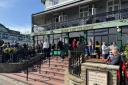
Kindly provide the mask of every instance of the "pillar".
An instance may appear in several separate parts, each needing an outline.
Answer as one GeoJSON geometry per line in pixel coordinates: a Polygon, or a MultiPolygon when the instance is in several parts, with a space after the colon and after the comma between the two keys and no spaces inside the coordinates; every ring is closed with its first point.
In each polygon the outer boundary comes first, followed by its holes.
{"type": "Polygon", "coordinates": [[[69,33],[67,32],[65,37],[64,37],[68,42],[69,44],[69,33]]]}
{"type": "Polygon", "coordinates": [[[87,44],[87,31],[84,31],[84,43],[87,44]]]}

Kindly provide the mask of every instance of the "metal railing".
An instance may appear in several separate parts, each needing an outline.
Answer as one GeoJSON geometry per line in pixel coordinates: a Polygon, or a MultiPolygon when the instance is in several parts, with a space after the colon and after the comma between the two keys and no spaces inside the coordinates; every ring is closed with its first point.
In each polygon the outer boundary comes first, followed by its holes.
{"type": "Polygon", "coordinates": [[[81,71],[81,65],[84,61],[84,53],[81,51],[77,51],[79,50],[75,49],[71,51],[71,55],[69,59],[69,73],[75,76],[80,77],[81,71]]]}
{"type": "Polygon", "coordinates": [[[54,23],[46,25],[41,26],[43,27],[47,30],[49,30],[63,28],[74,26],[84,25],[89,24],[102,22],[115,20],[122,19],[127,19],[128,17],[128,8],[124,9],[123,9],[115,11],[101,13],[85,17],[81,18],[76,17],[78,18],[76,18],[61,22],[54,23]]]}
{"type": "MultiPolygon", "coordinates": [[[[26,71],[26,79],[28,82],[29,76],[29,68],[34,67],[32,68],[37,68],[36,69],[39,73],[40,74],[41,74],[41,70],[42,68],[41,67],[43,63],[48,62],[49,64],[49,68],[50,66],[50,60],[51,56],[50,56],[49,52],[44,52],[44,51],[40,53],[37,54],[40,54],[39,58],[36,62],[29,66],[29,65],[27,67],[25,71],[26,71]],[[49,61],[46,61],[47,60],[49,61]],[[35,67],[35,66],[36,66],[37,67],[35,67]]],[[[28,60],[27,64],[29,64],[29,62],[28,60]]]]}

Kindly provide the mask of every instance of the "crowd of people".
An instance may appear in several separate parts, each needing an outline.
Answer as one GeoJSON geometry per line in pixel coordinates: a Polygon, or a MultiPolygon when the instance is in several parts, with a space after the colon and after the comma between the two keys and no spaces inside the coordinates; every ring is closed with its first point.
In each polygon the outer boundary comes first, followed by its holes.
{"type": "Polygon", "coordinates": [[[3,62],[7,62],[11,60],[15,62],[15,61],[19,61],[21,59],[30,58],[28,57],[35,56],[33,55],[37,52],[38,53],[44,53],[44,57],[46,58],[51,56],[52,50],[60,50],[60,56],[62,60],[64,59],[65,55],[70,56],[71,56],[71,52],[73,51],[77,52],[81,52],[85,54],[85,57],[90,57],[92,55],[96,55],[98,59],[99,58],[102,58],[107,59],[113,61],[111,62],[106,62],[109,64],[118,64],[120,59],[120,55],[118,46],[117,46],[114,41],[111,45],[107,46],[105,42],[101,42],[103,43],[101,44],[97,41],[96,40],[95,44],[91,42],[91,39],[90,42],[84,43],[86,42],[80,42],[79,40],[75,39],[71,40],[73,41],[69,43],[67,39],[64,43],[61,37],[58,42],[57,43],[57,44],[52,43],[51,45],[48,41],[48,39],[45,39],[43,43],[37,44],[35,47],[27,45],[28,44],[22,44],[22,45],[18,43],[11,44],[9,43],[4,43],[1,47],[1,52],[3,55],[2,63],[3,62]],[[11,50],[9,53],[8,49],[12,49],[11,50]]]}
{"type": "Polygon", "coordinates": [[[97,56],[95,57],[99,59],[101,59],[99,58],[105,59],[109,61],[112,61],[110,62],[106,62],[109,64],[116,64],[114,65],[118,64],[119,64],[119,63],[121,59],[120,60],[121,57],[119,48],[115,43],[114,41],[111,45],[109,45],[107,46],[105,42],[101,42],[103,43],[101,44],[97,41],[96,40],[95,44],[91,42],[91,39],[90,42],[84,44],[84,43],[85,42],[81,43],[75,39],[72,41],[71,47],[74,49],[75,49],[79,47],[81,48],[81,51],[84,51],[85,57],[91,57],[93,55],[97,56]]]}
{"type": "Polygon", "coordinates": [[[21,60],[30,59],[28,58],[34,57],[35,53],[35,50],[33,46],[28,46],[30,45],[23,43],[25,44],[20,44],[16,42],[12,44],[8,42],[6,42],[0,47],[1,49],[0,48],[2,63],[11,62],[19,62],[21,60]]]}
{"type": "Polygon", "coordinates": [[[37,53],[38,52],[44,52],[45,54],[45,56],[50,56],[51,51],[56,49],[61,51],[61,52],[60,56],[62,60],[64,59],[64,55],[68,54],[66,55],[71,56],[71,53],[70,52],[74,51],[79,52],[83,52],[85,55],[85,57],[88,57],[92,55],[96,55],[98,59],[99,58],[102,58],[107,59],[112,61],[113,62],[108,62],[108,64],[118,64],[120,59],[120,55],[118,46],[117,46],[114,41],[111,45],[107,46],[105,42],[101,42],[103,43],[101,44],[97,41],[96,40],[95,44],[91,42],[86,43],[84,42],[80,42],[79,40],[75,39],[73,39],[71,43],[67,42],[69,41],[63,42],[61,37],[57,44],[52,43],[52,44],[49,43],[47,39],[41,44],[36,46],[36,49],[38,49],[37,53]]]}

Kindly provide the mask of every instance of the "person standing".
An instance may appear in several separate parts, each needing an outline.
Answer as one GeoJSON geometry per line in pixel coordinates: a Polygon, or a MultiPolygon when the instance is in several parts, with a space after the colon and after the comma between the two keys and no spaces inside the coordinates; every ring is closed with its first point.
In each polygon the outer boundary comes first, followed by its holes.
{"type": "Polygon", "coordinates": [[[110,52],[113,48],[118,48],[116,44],[115,43],[114,41],[109,47],[110,52]]]}
{"type": "Polygon", "coordinates": [[[43,44],[43,48],[44,58],[45,60],[48,56],[49,50],[49,44],[47,40],[48,39],[46,39],[43,44]]]}
{"type": "Polygon", "coordinates": [[[77,47],[77,43],[76,39],[73,39],[71,46],[72,46],[72,49],[76,49],[77,47]]]}
{"type": "Polygon", "coordinates": [[[100,44],[97,40],[96,42],[95,49],[98,56],[99,59],[100,57],[100,44]]]}
{"type": "Polygon", "coordinates": [[[92,54],[94,50],[93,49],[93,42],[91,38],[90,38],[88,42],[88,47],[90,56],[92,54]]]}
{"type": "Polygon", "coordinates": [[[102,45],[101,50],[102,48],[102,57],[105,59],[107,59],[108,55],[109,55],[108,48],[105,44],[105,42],[103,42],[102,45]]]}
{"type": "Polygon", "coordinates": [[[64,47],[61,37],[57,45],[57,46],[60,51],[60,55],[62,62],[64,58],[64,47]]]}

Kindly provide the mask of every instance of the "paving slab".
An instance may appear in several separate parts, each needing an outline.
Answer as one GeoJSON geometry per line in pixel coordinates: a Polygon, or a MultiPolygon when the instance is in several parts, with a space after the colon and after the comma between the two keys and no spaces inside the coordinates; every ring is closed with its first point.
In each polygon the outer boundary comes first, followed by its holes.
{"type": "Polygon", "coordinates": [[[7,77],[0,75],[0,85],[29,85],[24,83],[14,80],[15,79],[11,79],[7,77]]]}

